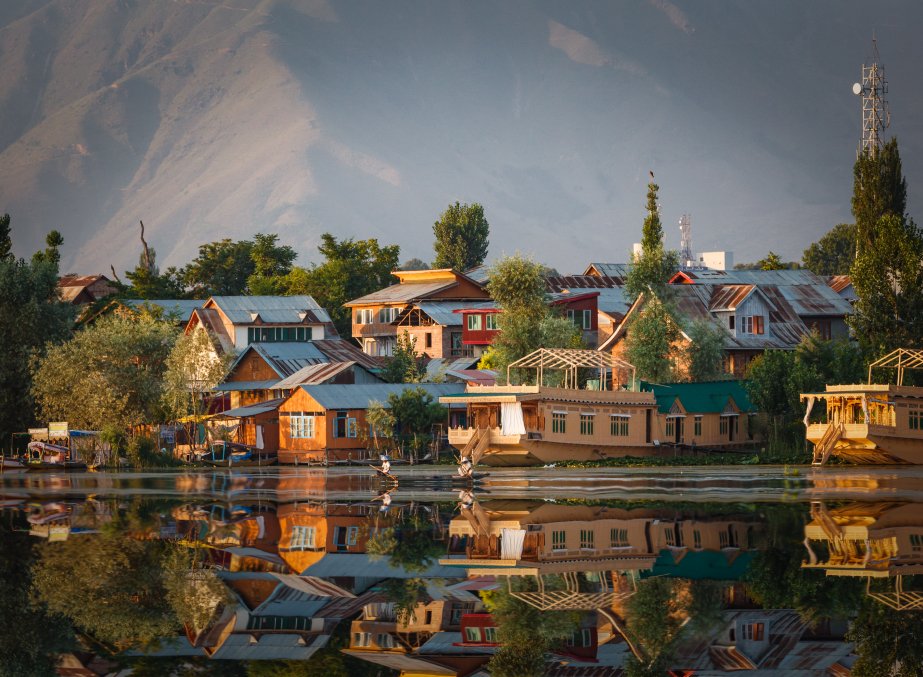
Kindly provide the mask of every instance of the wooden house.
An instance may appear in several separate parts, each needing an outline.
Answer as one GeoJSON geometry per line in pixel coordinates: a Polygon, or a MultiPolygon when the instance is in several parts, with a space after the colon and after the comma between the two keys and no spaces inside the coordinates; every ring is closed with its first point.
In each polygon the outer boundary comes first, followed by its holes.
{"type": "Polygon", "coordinates": [[[652,390],[658,405],[655,436],[660,442],[679,445],[692,445],[705,448],[742,446],[752,445],[755,437],[754,423],[756,412],[741,382],[733,380],[664,384],[642,384],[642,390],[652,390]]]}
{"type": "Polygon", "coordinates": [[[279,450],[280,428],[279,407],[283,400],[278,398],[232,408],[212,416],[209,425],[216,431],[220,430],[225,434],[230,434],[230,441],[254,447],[271,455],[279,450]]]}
{"type": "Polygon", "coordinates": [[[279,463],[334,461],[363,457],[363,452],[372,446],[373,435],[366,420],[366,412],[372,401],[379,401],[387,408],[389,395],[402,393],[406,389],[422,388],[437,400],[441,396],[463,392],[465,384],[378,384],[298,386],[279,406],[280,430],[279,463]]]}
{"type": "Polygon", "coordinates": [[[70,274],[59,277],[57,285],[59,296],[62,301],[75,305],[88,305],[113,294],[118,290],[105,275],[79,275],[70,274]]]}
{"type": "Polygon", "coordinates": [[[369,355],[392,356],[399,335],[405,332],[415,338],[417,351],[429,357],[437,358],[466,356],[462,338],[461,319],[452,312],[465,304],[490,301],[485,288],[486,283],[450,269],[416,271],[396,271],[391,274],[398,278],[398,283],[345,304],[353,313],[352,336],[360,342],[363,351],[369,355]]]}

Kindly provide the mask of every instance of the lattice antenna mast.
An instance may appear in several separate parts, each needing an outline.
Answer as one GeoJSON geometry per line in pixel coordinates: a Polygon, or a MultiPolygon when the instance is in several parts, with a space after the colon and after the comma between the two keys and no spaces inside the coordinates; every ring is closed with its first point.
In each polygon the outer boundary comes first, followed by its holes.
{"type": "Polygon", "coordinates": [[[688,214],[684,214],[679,221],[679,228],[681,232],[681,250],[680,255],[682,267],[687,269],[693,267],[694,261],[692,251],[691,228],[691,218],[688,214]]]}
{"type": "Polygon", "coordinates": [[[873,37],[873,55],[871,64],[862,66],[862,82],[853,84],[853,93],[862,98],[862,134],[861,143],[857,153],[867,152],[872,156],[876,156],[884,143],[884,130],[890,126],[890,114],[886,96],[888,92],[888,85],[883,65],[880,64],[880,59],[877,47],[877,42],[873,37]]]}

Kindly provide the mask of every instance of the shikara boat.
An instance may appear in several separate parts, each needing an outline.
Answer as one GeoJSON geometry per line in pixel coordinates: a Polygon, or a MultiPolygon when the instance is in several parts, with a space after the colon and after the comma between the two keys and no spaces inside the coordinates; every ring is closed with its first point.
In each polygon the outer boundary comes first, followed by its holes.
{"type": "Polygon", "coordinates": [[[210,445],[209,449],[197,458],[208,465],[224,467],[249,466],[261,466],[274,465],[279,461],[275,453],[269,453],[247,445],[223,441],[219,441],[210,445]]]}
{"type": "Polygon", "coordinates": [[[0,456],[0,473],[5,472],[22,472],[28,469],[28,466],[20,459],[12,457],[0,456]]]}
{"type": "Polygon", "coordinates": [[[72,452],[69,447],[43,442],[29,442],[27,464],[29,470],[83,470],[88,467],[85,462],[72,458],[72,452]]]}

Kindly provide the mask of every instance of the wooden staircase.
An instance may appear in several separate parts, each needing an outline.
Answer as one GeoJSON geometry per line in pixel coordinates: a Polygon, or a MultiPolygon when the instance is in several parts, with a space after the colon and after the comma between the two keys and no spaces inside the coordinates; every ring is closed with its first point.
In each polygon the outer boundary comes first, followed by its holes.
{"type": "Polygon", "coordinates": [[[490,432],[488,428],[477,428],[469,441],[461,451],[461,458],[469,457],[473,465],[477,465],[486,452],[488,451],[489,445],[490,432]]]}
{"type": "Polygon", "coordinates": [[[830,423],[821,439],[814,446],[812,465],[816,466],[820,466],[825,464],[829,458],[836,444],[842,437],[845,432],[845,424],[841,423],[830,423]]]}

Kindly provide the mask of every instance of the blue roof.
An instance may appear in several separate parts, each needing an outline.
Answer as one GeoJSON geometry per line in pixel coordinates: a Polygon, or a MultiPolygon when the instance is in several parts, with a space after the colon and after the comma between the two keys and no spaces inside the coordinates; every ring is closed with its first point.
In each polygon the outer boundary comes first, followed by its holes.
{"type": "Polygon", "coordinates": [[[304,320],[300,314],[309,311],[319,322],[331,322],[330,315],[309,295],[296,295],[294,296],[215,296],[210,298],[234,324],[250,324],[257,314],[265,323],[288,324],[299,324],[304,320]]]}
{"type": "Polygon", "coordinates": [[[335,384],[305,385],[299,386],[321,406],[326,409],[366,409],[372,401],[381,402],[386,408],[389,395],[393,393],[399,394],[408,389],[421,388],[427,392],[436,400],[440,397],[464,392],[466,385],[462,383],[449,383],[391,384],[381,383],[379,384],[335,384]]]}

